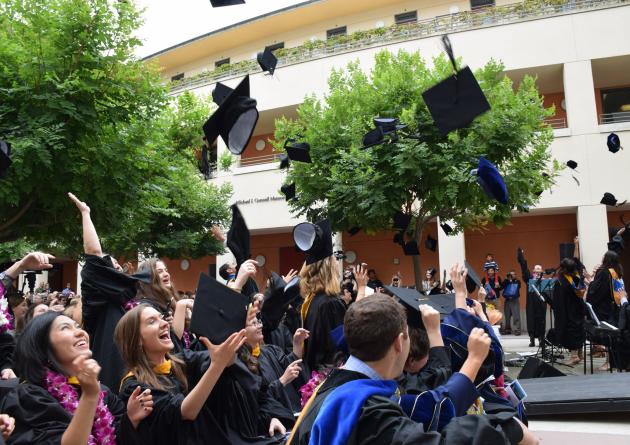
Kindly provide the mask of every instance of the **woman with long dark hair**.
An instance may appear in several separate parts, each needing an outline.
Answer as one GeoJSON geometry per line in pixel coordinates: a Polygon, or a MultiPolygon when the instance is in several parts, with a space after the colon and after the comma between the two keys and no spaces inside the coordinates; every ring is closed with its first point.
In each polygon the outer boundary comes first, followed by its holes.
{"type": "Polygon", "coordinates": [[[604,321],[611,322],[616,325],[618,318],[618,312],[614,309],[619,306],[620,302],[615,300],[615,288],[614,290],[615,281],[623,283],[623,268],[620,262],[619,256],[616,252],[608,250],[603,256],[601,265],[597,269],[593,280],[590,284],[588,288],[586,299],[592,306],[595,313],[600,321],[604,321]]]}
{"type": "Polygon", "coordinates": [[[581,361],[581,351],[585,340],[584,323],[586,312],[586,307],[583,299],[585,291],[582,279],[579,273],[579,266],[575,259],[564,258],[561,262],[556,274],[557,282],[553,290],[553,306],[555,326],[552,341],[556,344],[570,350],[571,354],[569,364],[575,365],[581,361]]]}
{"type": "Polygon", "coordinates": [[[34,318],[26,326],[18,341],[15,356],[15,363],[22,382],[4,397],[0,406],[0,411],[15,418],[15,428],[10,439],[11,445],[42,444],[94,444],[131,443],[137,439],[135,429],[139,422],[152,411],[152,402],[150,392],[141,393],[139,387],[134,388],[126,408],[117,396],[99,382],[100,365],[91,356],[88,334],[78,326],[76,322],[60,313],[51,311],[34,318]]]}

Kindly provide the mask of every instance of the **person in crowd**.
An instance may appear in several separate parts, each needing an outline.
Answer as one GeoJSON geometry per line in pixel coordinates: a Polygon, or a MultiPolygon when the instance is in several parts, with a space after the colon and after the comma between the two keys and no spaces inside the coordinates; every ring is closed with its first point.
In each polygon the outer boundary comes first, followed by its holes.
{"type": "Polygon", "coordinates": [[[425,280],[422,281],[422,290],[421,290],[424,295],[432,295],[441,293],[441,287],[439,277],[435,268],[431,268],[426,271],[425,276],[425,280]]]}
{"type": "Polygon", "coordinates": [[[352,282],[343,281],[342,286],[342,292],[340,296],[346,305],[347,307],[351,304],[356,300],[356,296],[354,292],[354,286],[352,282]]]}
{"type": "Polygon", "coordinates": [[[22,293],[17,291],[14,291],[6,296],[8,301],[8,307],[11,314],[13,318],[13,323],[14,331],[17,335],[21,332],[24,326],[24,317],[28,309],[28,302],[26,298],[22,293]]]}
{"type": "Polygon", "coordinates": [[[382,292],[384,286],[382,282],[378,277],[376,273],[375,269],[369,269],[368,272],[368,278],[367,286],[371,288],[376,292],[382,292]]]}
{"type": "Polygon", "coordinates": [[[554,329],[549,338],[553,343],[570,350],[571,355],[568,365],[574,365],[580,362],[582,358],[582,347],[585,340],[584,321],[586,313],[586,307],[583,299],[585,290],[582,280],[579,274],[580,267],[575,259],[565,258],[561,262],[556,274],[557,282],[553,290],[552,305],[554,312],[554,329]]]}
{"type": "Polygon", "coordinates": [[[401,275],[399,271],[397,274],[393,275],[391,281],[390,285],[393,287],[403,287],[401,275]]]}
{"type": "Polygon", "coordinates": [[[494,255],[491,253],[487,253],[483,267],[484,272],[486,272],[491,268],[495,270],[497,272],[499,271],[499,267],[497,263],[494,258],[494,255]]]}
{"type": "Polygon", "coordinates": [[[292,352],[287,354],[277,346],[264,343],[262,322],[256,317],[251,320],[245,330],[247,339],[245,345],[239,350],[239,357],[254,374],[261,376],[263,386],[267,386],[269,395],[279,402],[292,412],[299,412],[301,408],[299,388],[306,383],[308,374],[303,369],[302,362],[304,342],[309,336],[308,330],[299,328],[294,335],[292,352]]]}
{"type": "MultiPolygon", "coordinates": [[[[405,415],[395,400],[397,385],[393,380],[401,374],[406,363],[410,346],[407,325],[407,316],[402,306],[389,296],[374,295],[357,302],[348,308],[344,323],[345,336],[351,355],[343,368],[333,370],[329,376],[308,401],[288,441],[288,445],[319,445],[334,443],[361,444],[412,444],[416,443],[449,444],[475,443],[510,444],[532,444],[537,442],[528,429],[515,418],[483,416],[479,415],[456,417],[440,432],[425,432],[423,425],[415,422],[405,415]]],[[[458,375],[467,384],[470,392],[475,393],[474,381],[480,365],[488,353],[491,339],[480,329],[476,329],[471,333],[468,345],[469,359],[458,375]]]]}
{"type": "Polygon", "coordinates": [[[503,319],[503,326],[502,333],[506,335],[513,333],[518,336],[521,335],[520,302],[520,294],[521,282],[517,277],[515,271],[509,271],[501,286],[503,290],[502,294],[504,299],[503,310],[504,314],[503,319]],[[511,322],[513,322],[513,331],[512,329],[511,322]]]}
{"type": "Polygon", "coordinates": [[[9,443],[13,445],[40,444],[78,444],[133,443],[137,438],[135,429],[141,420],[151,413],[152,401],[150,392],[141,392],[139,386],[134,389],[126,407],[109,389],[99,383],[100,366],[91,356],[88,334],[80,328],[76,322],[60,313],[51,311],[34,319],[26,325],[16,347],[15,362],[22,382],[5,396],[0,403],[0,412],[15,418],[15,428],[11,435],[9,443]]]}
{"type": "Polygon", "coordinates": [[[66,287],[63,289],[62,294],[66,296],[66,297],[70,297],[70,294],[74,293],[71,287],[71,283],[67,283],[66,287]]]}
{"type": "Polygon", "coordinates": [[[613,251],[609,250],[604,255],[600,266],[596,269],[594,277],[589,286],[585,300],[591,304],[595,313],[600,321],[614,322],[616,324],[618,317],[616,309],[620,304],[622,291],[626,289],[623,283],[623,268],[620,262],[619,254],[613,251]]]}
{"type": "Polygon", "coordinates": [[[41,303],[39,304],[32,304],[28,309],[24,317],[24,325],[28,324],[32,319],[52,310],[47,304],[41,303]]]}
{"type": "Polygon", "coordinates": [[[485,276],[482,278],[481,283],[484,288],[486,292],[485,302],[487,306],[492,306],[492,308],[497,309],[498,301],[501,295],[502,287],[502,281],[500,276],[496,273],[496,269],[493,267],[488,267],[485,271],[485,276]]]}
{"type": "Polygon", "coordinates": [[[529,270],[527,261],[525,258],[523,249],[518,248],[517,253],[517,260],[520,266],[523,279],[527,285],[526,304],[526,309],[527,329],[530,340],[529,346],[534,348],[536,339],[538,339],[540,345],[544,345],[546,328],[547,299],[549,301],[547,282],[543,281],[544,275],[543,265],[536,264],[532,270],[529,270]]]}
{"type": "Polygon", "coordinates": [[[219,274],[225,281],[225,285],[235,280],[236,276],[236,263],[232,262],[227,262],[220,266],[219,270],[219,274]]]}
{"type": "Polygon", "coordinates": [[[81,297],[73,297],[69,302],[63,312],[68,317],[73,319],[77,324],[82,325],[82,301],[81,297]]]}

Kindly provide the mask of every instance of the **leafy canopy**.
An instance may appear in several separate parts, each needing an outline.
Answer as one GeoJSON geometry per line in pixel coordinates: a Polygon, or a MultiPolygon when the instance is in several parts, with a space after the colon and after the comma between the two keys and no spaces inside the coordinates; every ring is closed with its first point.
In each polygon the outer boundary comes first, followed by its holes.
{"type": "Polygon", "coordinates": [[[424,224],[435,217],[456,222],[456,230],[479,226],[490,221],[500,226],[509,221],[512,210],[525,211],[539,200],[538,193],[549,187],[557,166],[549,166],[552,131],[542,120],[554,112],[544,107],[533,78],[526,76],[516,91],[509,77],[503,76],[503,65],[492,60],[474,73],[493,109],[476,119],[468,128],[455,131],[444,137],[437,130],[421,95],[423,91],[452,74],[452,67],[445,56],[436,57],[431,67],[416,53],[381,51],[376,56],[376,63],[370,74],[363,72],[358,63],[350,63],[346,69],[333,71],[329,79],[329,94],[322,100],[308,96],[299,108],[297,120],[282,118],[276,121],[275,139],[279,149],[286,138],[296,137],[310,144],[313,164],[293,163],[286,182],[296,182],[298,197],[289,203],[292,211],[313,220],[329,216],[335,229],[342,230],[357,226],[369,232],[390,228],[393,212],[403,209],[414,216],[416,222],[411,229],[416,240],[420,237],[424,224]],[[482,155],[494,163],[504,176],[510,196],[508,206],[492,201],[484,194],[471,173],[482,155]],[[408,127],[400,132],[398,142],[361,149],[363,135],[373,127],[372,118],[379,117],[397,117],[408,127]],[[551,170],[548,178],[540,174],[547,169],[551,170]]]}
{"type": "Polygon", "coordinates": [[[171,104],[156,69],[135,58],[134,51],[140,42],[133,36],[141,21],[133,2],[98,0],[3,0],[0,4],[0,138],[11,142],[13,164],[8,175],[0,184],[0,242],[22,241],[66,255],[75,255],[81,251],[80,218],[65,193],[71,190],[91,206],[93,219],[107,250],[117,253],[154,253],[176,257],[209,255],[223,250],[208,231],[212,224],[220,223],[228,217],[227,200],[230,189],[216,188],[200,178],[191,148],[201,145],[201,124],[210,111],[208,101],[184,94],[171,104]]]}

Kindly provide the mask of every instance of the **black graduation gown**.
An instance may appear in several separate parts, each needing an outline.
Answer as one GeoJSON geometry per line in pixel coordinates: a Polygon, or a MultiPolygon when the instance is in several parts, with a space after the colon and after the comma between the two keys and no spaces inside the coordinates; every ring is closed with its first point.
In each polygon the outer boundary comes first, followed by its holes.
{"type": "Polygon", "coordinates": [[[415,374],[404,372],[397,380],[401,391],[405,394],[419,394],[425,391],[433,389],[446,383],[452,374],[451,362],[448,350],[443,346],[434,347],[429,350],[429,358],[426,365],[419,372],[415,374]]]}
{"type": "MultiPolygon", "coordinates": [[[[546,328],[546,320],[547,304],[541,300],[537,293],[529,288],[529,282],[533,277],[528,267],[527,261],[523,257],[519,257],[519,261],[524,282],[527,289],[526,306],[527,329],[530,339],[544,339],[546,328]]],[[[537,280],[535,284],[539,290],[541,281],[541,280],[537,280]]]]}
{"type": "MultiPolygon", "coordinates": [[[[180,383],[172,374],[164,377],[172,387],[168,390],[151,389],[154,404],[152,413],[139,424],[138,433],[144,443],[156,445],[195,444],[200,444],[210,443],[219,445],[231,443],[206,403],[194,421],[183,420],[181,414],[181,405],[186,395],[180,383]]],[[[208,352],[186,352],[183,357],[186,362],[186,371],[189,389],[195,386],[210,364],[208,352]]],[[[133,375],[123,382],[120,394],[122,399],[126,401],[137,386],[141,386],[143,390],[149,387],[145,384],[139,383],[133,375]]]]}
{"type": "Polygon", "coordinates": [[[136,296],[136,285],[137,279],[114,269],[110,258],[91,255],[86,255],[85,264],[81,272],[82,311],[83,325],[90,338],[90,347],[93,353],[93,358],[99,363],[102,368],[99,378],[108,387],[117,393],[126,366],[114,342],[114,331],[117,324],[125,312],[123,305],[136,296]]]}
{"type": "Polygon", "coordinates": [[[305,341],[304,356],[304,361],[308,367],[309,371],[317,370],[323,367],[329,367],[335,365],[335,357],[337,354],[337,349],[330,334],[333,329],[343,324],[344,317],[346,312],[346,306],[341,298],[324,294],[318,294],[313,298],[304,321],[304,328],[310,332],[309,338],[305,341]]]}
{"type": "Polygon", "coordinates": [[[291,354],[293,347],[292,340],[292,335],[289,329],[283,321],[277,328],[268,333],[264,336],[265,344],[274,345],[278,347],[286,354],[291,354]]]}
{"type": "Polygon", "coordinates": [[[611,287],[612,276],[607,269],[603,269],[597,271],[593,280],[590,284],[588,288],[586,300],[591,304],[595,313],[600,321],[604,321],[611,322],[616,325],[617,321],[613,315],[615,303],[612,296],[611,287]]]}
{"type": "Polygon", "coordinates": [[[6,369],[13,369],[13,355],[15,350],[16,342],[14,335],[8,332],[0,333],[0,371],[6,369]]]}
{"type": "Polygon", "coordinates": [[[265,345],[260,347],[260,354],[258,358],[259,364],[259,371],[263,381],[263,385],[267,385],[269,396],[279,402],[293,413],[301,411],[301,396],[299,392],[299,388],[308,382],[308,376],[303,367],[300,376],[284,387],[279,380],[289,364],[299,359],[294,353],[287,354],[280,348],[274,345],[265,345]]]}
{"type": "MultiPolygon", "coordinates": [[[[454,418],[441,432],[424,432],[423,425],[410,420],[395,402],[383,396],[374,396],[367,399],[360,414],[358,422],[346,444],[351,445],[393,445],[414,444],[418,445],[511,444],[517,444],[522,438],[522,430],[510,416],[482,416],[472,415],[454,418]]],[[[334,369],[319,390],[309,409],[303,416],[290,445],[308,445],[310,437],[310,433],[318,413],[325,399],[335,388],[353,380],[367,378],[362,373],[340,369],[334,369]]]]}
{"type": "Polygon", "coordinates": [[[565,277],[560,277],[553,290],[554,330],[552,341],[556,344],[571,350],[580,349],[585,341],[584,320],[586,313],[586,307],[584,302],[581,298],[577,296],[573,287],[565,277]]]}
{"type": "MultiPolygon", "coordinates": [[[[7,443],[11,445],[58,445],[72,418],[72,417],[48,391],[42,387],[32,384],[24,383],[19,385],[5,397],[0,405],[0,412],[7,414],[15,418],[15,428],[7,443]]],[[[105,402],[115,419],[116,439],[119,445],[139,443],[139,438],[126,414],[126,405],[114,394],[107,387],[103,386],[102,390],[106,391],[105,402]]]]}

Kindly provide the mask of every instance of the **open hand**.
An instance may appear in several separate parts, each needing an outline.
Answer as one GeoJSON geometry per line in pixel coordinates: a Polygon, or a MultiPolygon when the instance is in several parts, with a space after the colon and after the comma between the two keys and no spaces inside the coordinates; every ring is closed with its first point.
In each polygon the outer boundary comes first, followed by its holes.
{"type": "Polygon", "coordinates": [[[19,263],[19,268],[21,272],[27,270],[41,270],[50,269],[54,266],[49,262],[55,258],[54,256],[46,253],[38,252],[31,252],[21,259],[19,263]]]}
{"type": "Polygon", "coordinates": [[[283,280],[287,283],[289,283],[294,277],[298,275],[298,273],[296,270],[292,269],[290,269],[290,271],[284,276],[282,276],[283,280]]]}
{"type": "Polygon", "coordinates": [[[141,387],[137,385],[127,403],[127,416],[132,423],[135,429],[141,421],[150,415],[153,409],[153,399],[150,388],[141,392],[141,387]]]}
{"type": "Polygon", "coordinates": [[[272,418],[269,427],[269,436],[272,437],[277,433],[283,436],[286,434],[286,429],[282,424],[277,418],[272,418]]]}
{"type": "Polygon", "coordinates": [[[358,288],[365,287],[369,279],[367,271],[367,263],[363,263],[353,267],[353,271],[355,279],[357,283],[358,288]]]}
{"type": "Polygon", "coordinates": [[[89,214],[91,212],[90,208],[85,202],[81,201],[72,193],[68,193],[68,196],[73,203],[75,204],[78,209],[82,214],[85,213],[89,214]]]}
{"type": "Polygon", "coordinates": [[[237,351],[242,347],[246,340],[245,330],[244,329],[231,335],[220,345],[214,345],[210,340],[205,337],[200,337],[200,340],[208,350],[212,361],[215,365],[223,369],[228,366],[234,363],[236,354],[237,351]]]}
{"type": "Polygon", "coordinates": [[[457,296],[462,296],[466,298],[468,294],[466,285],[466,281],[468,270],[463,266],[458,263],[451,267],[450,273],[451,283],[453,287],[454,292],[457,296]]]}

